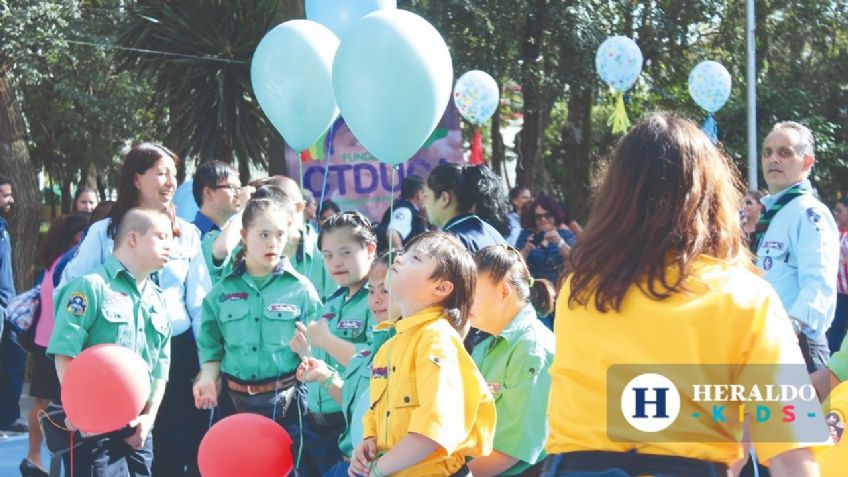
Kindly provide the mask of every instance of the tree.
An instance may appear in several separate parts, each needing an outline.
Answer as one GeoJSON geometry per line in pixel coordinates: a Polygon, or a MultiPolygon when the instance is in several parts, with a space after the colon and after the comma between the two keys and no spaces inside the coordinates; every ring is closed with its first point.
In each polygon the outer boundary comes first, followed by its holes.
{"type": "Polygon", "coordinates": [[[200,162],[215,159],[237,164],[243,182],[249,181],[249,163],[267,167],[269,139],[273,133],[253,96],[250,78],[250,61],[256,46],[266,32],[281,20],[280,0],[243,1],[237,0],[187,0],[176,2],[161,0],[143,0],[131,7],[128,21],[120,36],[119,44],[135,50],[122,52],[119,57],[122,68],[151,76],[155,84],[153,103],[156,109],[169,117],[168,143],[184,158],[197,158],[200,162]]]}

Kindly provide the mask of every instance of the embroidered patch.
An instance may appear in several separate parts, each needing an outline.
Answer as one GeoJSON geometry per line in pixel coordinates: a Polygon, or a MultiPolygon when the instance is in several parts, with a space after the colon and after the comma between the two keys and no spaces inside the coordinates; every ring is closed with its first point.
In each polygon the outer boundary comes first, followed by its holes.
{"type": "Polygon", "coordinates": [[[294,314],[299,314],[299,309],[296,305],[283,303],[274,303],[267,306],[267,311],[272,312],[288,312],[294,314]]]}
{"type": "Polygon", "coordinates": [[[75,316],[84,316],[87,306],[87,298],[85,294],[81,292],[73,292],[69,298],[66,306],[66,310],[70,313],[75,316]]]}
{"type": "Polygon", "coordinates": [[[219,299],[220,302],[234,301],[243,300],[247,300],[249,294],[245,292],[239,292],[237,293],[232,293],[222,294],[219,299]]]}
{"type": "Polygon", "coordinates": [[[825,419],[830,431],[830,436],[833,441],[834,445],[839,443],[844,433],[846,424],[842,419],[840,413],[832,411],[827,414],[825,419]]]}
{"type": "Polygon", "coordinates": [[[337,327],[339,329],[357,329],[357,330],[362,328],[363,322],[355,320],[342,320],[338,322],[337,327]]]}
{"type": "Polygon", "coordinates": [[[367,357],[371,355],[371,351],[366,349],[367,350],[363,350],[357,354],[357,356],[363,358],[367,357]]]}
{"type": "Polygon", "coordinates": [[[335,318],[335,313],[326,313],[322,315],[322,318],[327,320],[331,320],[335,318]]]}
{"type": "Polygon", "coordinates": [[[784,246],[784,242],[780,241],[765,241],[761,246],[760,248],[767,249],[779,250],[783,250],[784,246]]]}
{"type": "Polygon", "coordinates": [[[387,378],[388,371],[388,367],[380,367],[378,368],[372,368],[372,373],[371,375],[372,379],[383,379],[387,378]]]}
{"type": "Polygon", "coordinates": [[[772,267],[773,265],[773,261],[772,257],[769,256],[765,256],[763,260],[763,268],[765,271],[769,271],[772,267]]]}
{"type": "Polygon", "coordinates": [[[492,395],[496,395],[500,394],[501,390],[501,385],[498,383],[487,383],[488,385],[489,390],[492,395]]]}

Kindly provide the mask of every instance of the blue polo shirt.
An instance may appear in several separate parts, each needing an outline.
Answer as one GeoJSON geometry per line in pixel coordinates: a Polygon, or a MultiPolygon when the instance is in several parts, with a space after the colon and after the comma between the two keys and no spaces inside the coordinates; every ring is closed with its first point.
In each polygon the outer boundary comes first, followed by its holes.
{"type": "Polygon", "coordinates": [[[504,237],[493,227],[475,215],[469,214],[465,214],[453,218],[443,227],[442,231],[452,234],[458,238],[469,252],[474,253],[483,248],[493,245],[501,245],[506,244],[504,237]]]}
{"type": "Polygon", "coordinates": [[[200,232],[201,236],[201,240],[205,237],[208,232],[213,231],[217,231],[221,229],[208,217],[198,210],[196,214],[193,223],[197,228],[200,232]]]}

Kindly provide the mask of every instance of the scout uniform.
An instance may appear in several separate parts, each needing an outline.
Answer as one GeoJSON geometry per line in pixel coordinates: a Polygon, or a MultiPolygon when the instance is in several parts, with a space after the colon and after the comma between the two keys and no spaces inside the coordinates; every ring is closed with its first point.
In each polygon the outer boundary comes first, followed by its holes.
{"type": "Polygon", "coordinates": [[[393,475],[398,477],[467,475],[466,458],[490,454],[492,448],[496,417],[495,404],[483,378],[464,349],[459,335],[444,317],[443,307],[431,307],[396,322],[394,328],[397,334],[385,343],[376,354],[373,361],[370,389],[371,405],[363,420],[363,438],[375,437],[378,455],[384,454],[409,433],[417,433],[434,441],[442,447],[419,463],[393,475]]]}
{"type": "MultiPolygon", "coordinates": [[[[773,289],[751,270],[702,255],[692,266],[685,292],[675,293],[665,300],[657,300],[642,292],[648,284],[634,285],[627,291],[619,311],[598,312],[593,298],[584,306],[569,307],[568,299],[558,300],[555,323],[556,349],[550,372],[552,380],[548,409],[550,430],[546,448],[548,454],[543,475],[559,475],[575,470],[599,472],[616,466],[623,455],[634,461],[674,456],[677,461],[685,460],[686,471],[674,473],[691,476],[722,475],[726,467],[742,457],[742,447],[735,439],[742,434],[742,424],[736,420],[720,423],[692,416],[705,410],[689,399],[680,399],[679,417],[652,442],[632,442],[625,437],[633,430],[626,424],[616,424],[614,413],[608,414],[607,389],[617,381],[628,380],[609,371],[612,365],[652,365],[655,373],[669,373],[678,368],[662,367],[663,363],[694,366],[680,368],[689,373],[672,380],[679,390],[689,390],[695,384],[744,384],[735,370],[750,364],[781,364],[800,366],[804,363],[790,324],[773,289]],[[589,468],[572,469],[573,458],[587,455],[583,451],[597,452],[589,468]],[[728,375],[703,375],[691,370],[703,368],[705,363],[727,366],[720,371],[728,375]]],[[[777,434],[764,438],[755,426],[751,436],[758,458],[764,462],[784,452],[806,446],[798,437],[804,426],[816,426],[812,418],[781,426],[777,434]]],[[[562,298],[570,295],[570,278],[559,293],[562,298]]],[[[781,384],[786,381],[772,375],[767,384],[781,384]]],[[[670,269],[666,279],[675,282],[675,272],[670,269]]],[[[620,409],[620,401],[609,404],[620,409]]]]}
{"type": "Polygon", "coordinates": [[[555,346],[553,333],[538,320],[533,305],[527,304],[519,313],[498,335],[488,337],[477,345],[472,352],[472,358],[486,381],[494,398],[498,416],[493,449],[518,459],[518,463],[500,475],[511,476],[520,475],[545,458],[544,447],[548,431],[546,411],[550,386],[550,377],[547,371],[552,361],[555,346]]]}
{"type": "MultiPolygon", "coordinates": [[[[316,475],[322,475],[341,459],[338,444],[340,435],[345,429],[345,420],[340,407],[320,382],[309,382],[307,386],[308,419],[305,432],[307,461],[316,475]]],[[[319,317],[326,320],[331,333],[337,337],[353,343],[357,352],[370,349],[373,338],[373,330],[374,318],[368,303],[368,286],[362,286],[352,297],[348,298],[348,287],[340,288],[329,298],[322,308],[319,317]]],[[[324,361],[330,369],[339,374],[346,369],[326,351],[315,346],[312,350],[312,357],[324,361]]]]}
{"type": "Polygon", "coordinates": [[[343,381],[342,392],[342,403],[341,408],[346,424],[346,428],[339,438],[338,445],[343,457],[343,462],[340,462],[324,475],[335,477],[346,477],[349,465],[347,461],[352,455],[354,448],[350,433],[355,404],[363,393],[368,392],[371,377],[373,357],[383,344],[395,335],[394,321],[387,321],[374,326],[373,341],[370,348],[362,351],[353,356],[341,377],[343,381]]]}
{"type": "Polygon", "coordinates": [[[226,385],[237,412],[254,412],[276,420],[284,426],[295,439],[299,432],[297,412],[287,412],[290,402],[299,394],[294,375],[301,358],[290,349],[289,344],[296,330],[295,322],[304,322],[317,313],[320,302],[313,286],[292,268],[284,256],[271,275],[264,277],[252,277],[247,274],[244,261],[240,262],[230,274],[213,287],[203,302],[201,329],[198,340],[202,362],[219,361],[226,385]]]}
{"type": "MultiPolygon", "coordinates": [[[[170,342],[172,327],[160,288],[148,279],[140,290],[135,279],[114,256],[110,256],[91,273],[72,280],[57,292],[55,303],[55,324],[47,350],[49,356],[61,355],[75,357],[83,350],[95,345],[107,343],[121,345],[134,351],[147,363],[151,381],[168,379],[170,364],[170,342]]],[[[100,461],[107,455],[108,465],[95,475],[151,475],[153,452],[152,439],[149,435],[142,449],[136,450],[124,445],[109,444],[128,435],[120,430],[118,434],[108,434],[99,439],[89,440],[74,452],[76,475],[91,475],[94,461],[100,461]]]]}
{"type": "Polygon", "coordinates": [[[801,344],[811,372],[824,366],[830,355],[825,334],[835,314],[836,300],[836,286],[839,262],[839,235],[837,227],[829,209],[812,195],[812,187],[807,179],[781,192],[761,199],[766,211],[761,219],[768,228],[758,242],[757,257],[757,266],[765,271],[765,279],[774,287],[788,315],[798,321],[802,332],[801,344]]]}

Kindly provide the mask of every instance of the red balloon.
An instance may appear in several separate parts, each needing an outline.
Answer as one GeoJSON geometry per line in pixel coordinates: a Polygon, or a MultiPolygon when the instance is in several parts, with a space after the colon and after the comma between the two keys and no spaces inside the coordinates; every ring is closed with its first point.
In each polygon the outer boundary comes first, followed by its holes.
{"type": "Polygon", "coordinates": [[[65,373],[61,389],[62,404],[69,420],[82,431],[97,434],[111,432],[122,428],[138,416],[143,409],[150,395],[150,381],[148,367],[142,358],[130,349],[114,344],[102,344],[85,349],[71,363],[65,373]]]}
{"type": "Polygon", "coordinates": [[[285,477],[293,470],[292,440],[285,430],[271,419],[257,414],[241,413],[224,418],[208,430],[201,443],[198,452],[198,463],[200,472],[203,477],[227,477],[240,476],[263,477],[285,477]]]}

